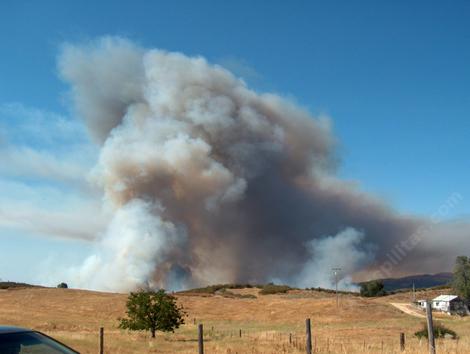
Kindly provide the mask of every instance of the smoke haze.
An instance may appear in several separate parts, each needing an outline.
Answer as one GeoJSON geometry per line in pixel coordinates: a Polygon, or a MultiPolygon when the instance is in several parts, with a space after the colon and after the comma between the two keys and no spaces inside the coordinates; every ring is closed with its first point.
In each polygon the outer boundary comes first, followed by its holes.
{"type": "Polygon", "coordinates": [[[96,241],[95,252],[81,266],[70,270],[76,286],[107,290],[126,291],[144,285],[175,289],[215,283],[238,282],[264,283],[272,280],[305,287],[317,286],[332,287],[332,267],[342,267],[341,288],[351,288],[350,275],[365,269],[370,272],[381,269],[383,263],[393,274],[447,269],[453,261],[455,247],[438,248],[440,236],[444,231],[463,245],[468,227],[433,226],[432,221],[396,213],[379,200],[362,192],[353,184],[334,177],[337,163],[336,142],[328,119],[315,117],[291,101],[274,94],[261,94],[249,89],[245,83],[220,66],[209,64],[204,58],[157,50],[147,50],[121,38],[104,38],[91,44],[64,46],[59,62],[60,75],[71,85],[71,95],[77,114],[85,123],[91,135],[100,147],[99,160],[91,173],[92,180],[104,190],[103,208],[113,215],[106,231],[96,241]],[[409,247],[399,261],[390,268],[388,252],[409,239],[423,225],[430,225],[418,246],[409,247]]]}

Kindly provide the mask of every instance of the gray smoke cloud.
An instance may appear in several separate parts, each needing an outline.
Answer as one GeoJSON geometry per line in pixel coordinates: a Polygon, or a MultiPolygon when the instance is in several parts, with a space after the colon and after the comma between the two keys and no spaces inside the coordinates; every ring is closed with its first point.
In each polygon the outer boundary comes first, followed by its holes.
{"type": "MultiPolygon", "coordinates": [[[[331,267],[342,267],[342,288],[350,287],[350,275],[365,269],[372,272],[388,261],[387,253],[430,221],[396,213],[379,200],[362,192],[350,182],[338,180],[334,174],[337,163],[336,142],[328,119],[315,117],[289,100],[274,94],[260,94],[249,89],[245,83],[220,66],[209,64],[204,58],[157,50],[146,50],[122,38],[103,38],[88,45],[65,45],[59,60],[60,75],[71,85],[71,96],[77,113],[84,121],[100,148],[99,160],[92,172],[92,178],[104,191],[104,207],[114,215],[105,233],[99,237],[95,252],[80,266],[72,270],[76,285],[96,289],[125,291],[142,285],[166,287],[175,289],[220,282],[246,282],[261,283],[273,280],[300,286],[332,286],[331,267]]],[[[413,254],[393,264],[393,273],[440,270],[452,264],[455,248],[442,250],[431,245],[440,235],[432,227],[422,242],[427,246],[414,247],[406,252],[413,254]]],[[[460,228],[452,231],[456,240],[465,240],[460,228]]]]}

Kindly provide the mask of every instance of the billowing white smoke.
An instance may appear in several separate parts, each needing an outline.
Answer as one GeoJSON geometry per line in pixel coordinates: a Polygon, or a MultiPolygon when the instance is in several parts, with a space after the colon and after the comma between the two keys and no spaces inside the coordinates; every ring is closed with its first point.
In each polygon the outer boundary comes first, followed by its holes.
{"type": "Polygon", "coordinates": [[[219,282],[263,282],[273,278],[304,286],[331,286],[331,267],[342,267],[344,275],[353,273],[372,260],[371,250],[374,244],[379,251],[377,256],[414,231],[419,221],[412,218],[399,217],[381,203],[333,177],[336,160],[334,148],[335,140],[331,133],[328,120],[315,118],[288,100],[272,94],[257,94],[222,67],[210,65],[202,58],[156,50],[145,50],[120,38],[106,38],[87,46],[65,46],[59,63],[61,74],[72,86],[72,97],[78,113],[101,148],[99,161],[92,173],[93,178],[104,190],[104,207],[114,213],[114,218],[99,242],[95,253],[76,272],[76,286],[112,290],[127,290],[146,285],[177,288],[219,282]]]}
{"type": "Polygon", "coordinates": [[[166,260],[170,251],[175,247],[184,242],[185,235],[184,230],[180,230],[172,223],[161,220],[158,215],[161,210],[161,206],[135,199],[127,203],[116,211],[107,231],[101,239],[95,253],[86,260],[81,268],[72,270],[71,274],[73,278],[78,278],[78,284],[83,284],[92,289],[112,289],[116,291],[126,291],[134,288],[138,285],[151,287],[156,286],[149,277],[160,264],[166,260]]]}
{"type": "Polygon", "coordinates": [[[310,260],[306,262],[305,266],[296,282],[300,287],[312,287],[313,283],[316,287],[329,288],[335,288],[335,280],[332,276],[333,269],[336,269],[338,280],[338,285],[339,289],[354,291],[358,290],[357,286],[353,284],[351,274],[364,267],[373,260],[373,255],[372,250],[361,247],[364,240],[364,234],[352,228],[348,228],[333,236],[328,236],[310,241],[307,245],[311,254],[310,260]]]}

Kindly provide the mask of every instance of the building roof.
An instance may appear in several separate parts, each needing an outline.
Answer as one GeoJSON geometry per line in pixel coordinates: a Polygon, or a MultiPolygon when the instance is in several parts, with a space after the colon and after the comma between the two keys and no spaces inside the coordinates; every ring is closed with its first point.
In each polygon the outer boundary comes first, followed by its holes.
{"type": "Polygon", "coordinates": [[[458,298],[458,296],[456,295],[441,295],[433,299],[433,301],[440,301],[449,302],[458,298]]]}

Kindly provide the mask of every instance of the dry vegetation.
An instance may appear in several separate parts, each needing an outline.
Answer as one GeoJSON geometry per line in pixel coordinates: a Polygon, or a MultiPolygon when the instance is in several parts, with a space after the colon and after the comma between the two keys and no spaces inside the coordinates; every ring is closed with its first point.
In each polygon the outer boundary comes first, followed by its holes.
{"type": "MultiPolygon", "coordinates": [[[[98,330],[100,326],[105,327],[105,337],[106,353],[197,353],[197,323],[202,322],[205,328],[205,347],[207,353],[304,353],[304,322],[307,317],[312,318],[313,345],[316,353],[340,353],[344,354],[365,353],[399,353],[399,332],[405,332],[407,339],[407,353],[426,353],[426,342],[420,343],[412,334],[422,327],[423,319],[405,314],[389,304],[409,301],[411,294],[405,293],[374,299],[367,299],[356,296],[342,295],[338,311],[334,295],[325,292],[292,290],[285,294],[261,295],[258,288],[240,289],[230,289],[230,293],[249,296],[227,296],[223,294],[193,293],[177,294],[178,302],[183,305],[188,313],[185,325],[174,333],[165,334],[159,333],[156,340],[152,340],[146,333],[130,333],[117,329],[117,318],[124,316],[126,295],[65,289],[25,288],[21,289],[0,290],[0,324],[31,327],[53,336],[76,348],[82,353],[96,353],[98,344],[98,330]],[[288,342],[291,333],[292,344],[288,342]],[[242,338],[238,336],[242,329],[242,338]]],[[[470,353],[470,318],[438,316],[438,320],[461,335],[459,340],[439,340],[438,353],[470,353]]],[[[426,298],[446,291],[441,290],[431,293],[419,293],[418,297],[426,298]]]]}

